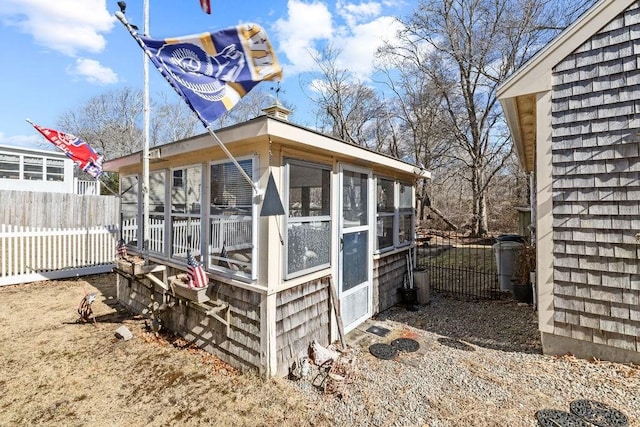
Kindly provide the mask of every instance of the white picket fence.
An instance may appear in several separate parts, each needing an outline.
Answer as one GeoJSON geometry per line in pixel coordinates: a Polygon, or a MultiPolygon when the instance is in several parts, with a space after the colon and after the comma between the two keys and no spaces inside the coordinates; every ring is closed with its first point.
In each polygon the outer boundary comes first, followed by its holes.
{"type": "Polygon", "coordinates": [[[0,229],[0,286],[43,280],[56,279],[109,272],[113,269],[118,233],[117,226],[56,229],[52,228],[36,228],[1,224],[0,229]]]}

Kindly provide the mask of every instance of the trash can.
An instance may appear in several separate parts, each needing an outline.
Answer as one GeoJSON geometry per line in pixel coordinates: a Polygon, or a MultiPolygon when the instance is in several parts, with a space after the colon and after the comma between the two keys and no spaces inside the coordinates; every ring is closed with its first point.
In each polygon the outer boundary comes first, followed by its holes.
{"type": "Polygon", "coordinates": [[[523,245],[524,238],[521,242],[514,236],[518,235],[502,235],[508,237],[500,239],[502,236],[498,236],[497,243],[493,245],[494,252],[495,252],[498,275],[499,286],[501,291],[506,291],[513,292],[512,278],[515,266],[515,263],[518,252],[523,245]]]}
{"type": "Polygon", "coordinates": [[[413,276],[414,284],[417,289],[417,296],[418,304],[425,305],[430,303],[430,296],[429,281],[428,270],[425,268],[417,268],[413,270],[413,276]]]}

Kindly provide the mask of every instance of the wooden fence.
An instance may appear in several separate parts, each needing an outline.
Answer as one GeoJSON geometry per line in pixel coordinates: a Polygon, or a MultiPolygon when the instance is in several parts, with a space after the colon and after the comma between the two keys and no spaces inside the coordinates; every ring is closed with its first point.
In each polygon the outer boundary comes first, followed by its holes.
{"type": "Polygon", "coordinates": [[[118,232],[117,226],[90,227],[66,229],[14,226],[4,224],[0,226],[0,286],[43,280],[55,279],[108,272],[112,269],[115,256],[118,232]]]}
{"type": "Polygon", "coordinates": [[[8,224],[16,226],[58,228],[70,228],[102,226],[119,223],[119,200],[113,196],[101,196],[60,193],[29,192],[23,191],[4,191],[0,192],[0,224],[8,224]]]}

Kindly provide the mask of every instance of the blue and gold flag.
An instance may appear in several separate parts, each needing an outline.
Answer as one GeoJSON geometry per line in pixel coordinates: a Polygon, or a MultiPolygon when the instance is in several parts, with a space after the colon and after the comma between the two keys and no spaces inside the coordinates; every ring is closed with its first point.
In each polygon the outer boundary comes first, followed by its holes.
{"type": "Polygon", "coordinates": [[[168,81],[199,117],[206,127],[229,110],[258,83],[265,80],[279,80],[282,72],[274,51],[265,31],[257,24],[242,24],[235,27],[215,32],[158,40],[132,33],[147,53],[154,64],[168,81]]]}

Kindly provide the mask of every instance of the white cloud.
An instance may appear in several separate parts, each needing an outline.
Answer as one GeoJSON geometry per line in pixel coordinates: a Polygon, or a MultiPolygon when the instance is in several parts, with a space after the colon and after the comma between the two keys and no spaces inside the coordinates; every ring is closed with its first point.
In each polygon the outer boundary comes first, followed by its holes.
{"type": "Polygon", "coordinates": [[[347,35],[337,37],[333,44],[342,48],[342,52],[339,59],[338,65],[349,70],[361,79],[366,80],[374,68],[374,59],[376,50],[383,45],[384,42],[392,40],[396,38],[396,33],[400,28],[398,22],[392,16],[382,16],[372,21],[351,27],[347,35]]]}
{"type": "Polygon", "coordinates": [[[374,67],[374,54],[385,40],[393,40],[399,27],[394,17],[382,14],[385,7],[395,5],[387,3],[370,2],[360,3],[351,3],[339,0],[335,4],[335,17],[326,4],[316,1],[307,4],[301,0],[288,0],[288,16],[275,22],[274,27],[280,49],[287,58],[289,65],[285,64],[285,76],[318,69],[310,55],[328,45],[341,50],[337,65],[352,72],[360,80],[367,80],[374,67]]]}
{"type": "Polygon", "coordinates": [[[331,14],[325,4],[320,2],[305,3],[298,0],[289,0],[287,19],[277,19],[274,25],[278,38],[280,47],[291,64],[291,67],[286,67],[285,74],[296,73],[313,69],[315,64],[310,54],[316,51],[316,42],[324,40],[329,40],[333,34],[331,14]]]}
{"type": "Polygon", "coordinates": [[[3,18],[3,24],[17,27],[21,31],[32,36],[37,43],[45,47],[73,57],[79,52],[84,51],[95,53],[100,52],[104,49],[106,42],[102,34],[111,30],[116,19],[106,10],[106,0],[1,0],[0,5],[0,18],[3,18]]]}
{"type": "Polygon", "coordinates": [[[382,4],[375,2],[361,3],[357,4],[351,3],[345,3],[338,1],[336,5],[339,14],[347,23],[350,28],[361,22],[366,22],[367,19],[375,18],[381,14],[382,4]]]}
{"type": "Polygon", "coordinates": [[[84,58],[78,58],[73,66],[67,67],[67,73],[73,76],[78,76],[83,78],[91,83],[95,83],[103,85],[116,83],[119,81],[116,73],[111,69],[100,64],[98,61],[84,58]]]}
{"type": "Polygon", "coordinates": [[[16,146],[21,147],[27,148],[46,149],[50,149],[43,142],[41,137],[34,131],[34,135],[22,135],[8,136],[0,131],[0,145],[16,146]]]}

